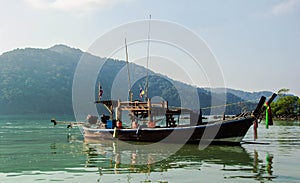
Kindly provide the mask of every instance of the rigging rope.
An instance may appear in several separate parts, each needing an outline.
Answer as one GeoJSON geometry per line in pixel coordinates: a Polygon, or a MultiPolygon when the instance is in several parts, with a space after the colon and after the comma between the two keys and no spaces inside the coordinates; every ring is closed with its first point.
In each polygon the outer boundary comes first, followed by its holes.
{"type": "Polygon", "coordinates": [[[239,105],[246,103],[258,101],[260,99],[254,99],[250,100],[238,102],[226,104],[213,106],[201,108],[202,109],[219,108],[218,107],[228,106],[239,105]]]}
{"type": "MultiPolygon", "coordinates": [[[[232,103],[219,105],[206,107],[201,108],[202,110],[205,109],[217,108],[225,106],[242,105],[241,104],[252,102],[258,101],[261,99],[251,99],[253,100],[249,100],[238,102],[232,103]]],[[[169,106],[172,107],[177,108],[174,106],[169,106]]],[[[269,98],[272,96],[267,97],[269,98]]]]}

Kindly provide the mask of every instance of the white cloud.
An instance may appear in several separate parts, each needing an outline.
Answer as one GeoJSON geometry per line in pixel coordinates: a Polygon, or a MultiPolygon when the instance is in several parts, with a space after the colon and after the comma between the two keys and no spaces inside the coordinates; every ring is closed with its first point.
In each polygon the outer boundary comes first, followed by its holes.
{"type": "Polygon", "coordinates": [[[274,6],[273,5],[272,11],[271,9],[272,14],[277,15],[283,14],[292,13],[300,9],[300,0],[282,0],[284,1],[280,1],[280,3],[279,3],[274,6]]]}
{"type": "Polygon", "coordinates": [[[101,9],[113,6],[119,3],[131,1],[129,0],[23,0],[35,8],[42,9],[52,9],[60,11],[70,12],[81,13],[85,13],[94,10],[101,9]]]}

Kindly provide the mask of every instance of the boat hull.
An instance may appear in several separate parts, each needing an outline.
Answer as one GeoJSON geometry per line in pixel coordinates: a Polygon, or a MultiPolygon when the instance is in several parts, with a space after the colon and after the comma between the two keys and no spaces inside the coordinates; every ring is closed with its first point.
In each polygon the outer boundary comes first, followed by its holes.
{"type": "Polygon", "coordinates": [[[100,140],[109,139],[118,139],[124,141],[156,142],[179,143],[183,143],[222,144],[240,144],[240,143],[255,119],[254,117],[244,117],[242,118],[236,119],[213,123],[204,125],[194,126],[177,127],[171,128],[148,128],[126,129],[99,129],[83,127],[84,138],[87,143],[100,140]]]}

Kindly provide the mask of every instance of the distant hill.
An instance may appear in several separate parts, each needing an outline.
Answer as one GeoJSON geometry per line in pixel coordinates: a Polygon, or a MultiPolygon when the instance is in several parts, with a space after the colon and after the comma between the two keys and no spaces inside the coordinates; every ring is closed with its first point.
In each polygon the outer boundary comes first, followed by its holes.
{"type": "Polygon", "coordinates": [[[236,96],[242,99],[248,101],[248,100],[252,100],[259,99],[261,96],[270,97],[273,93],[274,92],[266,91],[252,92],[248,92],[234,89],[226,88],[227,92],[231,93],[236,96]]]}
{"type": "MultiPolygon", "coordinates": [[[[40,114],[44,113],[51,114],[73,114],[72,101],[72,86],[74,73],[81,56],[85,53],[80,50],[63,45],[56,45],[47,49],[37,49],[33,48],[19,49],[4,53],[0,57],[0,114],[40,114]]],[[[172,80],[163,75],[155,74],[150,70],[149,85],[149,97],[156,96],[160,96],[169,101],[169,104],[173,106],[181,106],[183,102],[187,102],[191,106],[197,101],[188,98],[191,94],[191,90],[196,89],[189,85],[172,80]],[[180,101],[179,93],[172,83],[176,83],[176,86],[185,92],[187,99],[186,101],[180,101]]],[[[107,59],[97,79],[103,83],[104,98],[110,98],[110,92],[112,88],[112,83],[119,72],[126,64],[124,61],[111,59],[107,59]]],[[[250,93],[237,90],[229,89],[227,95],[227,103],[241,102],[247,100],[259,98],[261,94],[269,96],[270,92],[248,94],[250,93]]],[[[196,91],[198,94],[201,107],[206,107],[210,106],[211,95],[210,92],[203,88],[197,88],[196,91]]],[[[253,104],[249,103],[244,106],[226,107],[226,113],[230,114],[239,113],[246,107],[252,110],[253,104]]],[[[139,86],[145,86],[145,77],[134,84],[132,88],[134,99],[139,99],[139,86]]],[[[146,72],[145,68],[131,63],[130,65],[135,73],[141,73],[146,72]]],[[[104,58],[89,55],[91,60],[100,60],[104,61],[104,58]]],[[[95,100],[97,95],[95,90],[95,100]]]]}

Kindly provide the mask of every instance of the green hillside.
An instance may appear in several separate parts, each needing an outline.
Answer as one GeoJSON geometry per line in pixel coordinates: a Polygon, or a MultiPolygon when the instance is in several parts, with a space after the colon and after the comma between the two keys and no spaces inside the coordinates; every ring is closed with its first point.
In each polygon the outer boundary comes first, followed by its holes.
{"type": "Polygon", "coordinates": [[[70,108],[71,102],[71,90],[73,74],[78,60],[81,54],[77,49],[71,54],[64,54],[48,49],[33,49],[29,48],[27,49],[18,49],[1,55],[0,60],[0,112],[5,114],[44,113],[72,113],[72,108],[70,108]]]}
{"type": "MultiPolygon", "coordinates": [[[[22,49],[18,49],[5,53],[0,56],[0,114],[73,114],[72,101],[72,86],[74,73],[77,65],[83,53],[81,50],[72,48],[62,45],[57,45],[47,49],[36,49],[30,48],[22,49]]],[[[160,96],[166,100],[168,100],[170,105],[175,106],[182,106],[177,89],[169,81],[176,82],[178,87],[183,90],[187,98],[187,101],[192,107],[195,100],[188,98],[191,94],[192,86],[174,81],[167,77],[150,72],[149,83],[149,97],[156,96],[160,96]]],[[[127,64],[123,61],[108,59],[101,71],[98,78],[105,92],[103,97],[109,100],[112,87],[112,83],[120,70],[127,64]]],[[[197,88],[196,90],[198,94],[201,107],[207,107],[211,105],[210,101],[211,97],[210,92],[205,89],[197,88]]],[[[134,100],[139,98],[139,86],[145,86],[145,78],[142,78],[132,86],[134,100]]],[[[248,104],[245,106],[233,106],[228,107],[226,113],[231,114],[240,112],[244,107],[253,108],[253,104],[248,104]]],[[[227,103],[239,102],[244,100],[236,96],[231,93],[227,93],[227,103]]],[[[134,64],[130,64],[134,68],[134,72],[146,72],[144,68],[134,64]]],[[[90,55],[91,59],[105,60],[104,59],[90,55]]],[[[95,91],[95,100],[97,97],[97,91],[95,91]]]]}

